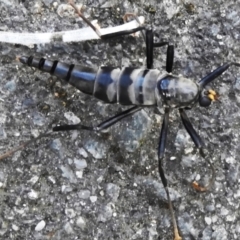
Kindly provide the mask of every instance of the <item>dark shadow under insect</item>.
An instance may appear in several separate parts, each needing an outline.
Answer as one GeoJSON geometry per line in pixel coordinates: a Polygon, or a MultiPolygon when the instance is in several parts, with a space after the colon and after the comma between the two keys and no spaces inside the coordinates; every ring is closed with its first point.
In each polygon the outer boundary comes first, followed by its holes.
{"type": "MultiPolygon", "coordinates": [[[[182,239],[179,232],[170,197],[167,182],[162,165],[165,151],[169,122],[169,113],[172,108],[178,108],[181,118],[183,124],[195,145],[199,150],[200,155],[210,164],[212,171],[212,175],[209,183],[205,186],[201,186],[195,182],[193,184],[194,188],[199,191],[205,191],[211,187],[215,177],[215,172],[211,163],[204,152],[205,144],[193,127],[187,115],[185,110],[193,107],[198,102],[200,106],[207,107],[218,97],[215,91],[211,90],[205,90],[205,86],[211,82],[233,65],[240,67],[240,63],[229,62],[222,65],[197,82],[178,76],[172,74],[173,63],[174,59],[174,47],[167,42],[154,43],[154,34],[152,28],[140,27],[130,31],[124,31],[109,35],[104,35],[100,37],[103,39],[130,34],[141,30],[144,37],[146,45],[146,59],[147,65],[146,69],[129,67],[124,68],[104,67],[97,69],[68,64],[47,60],[43,58],[39,59],[32,57],[28,57],[22,56],[17,58],[20,62],[27,65],[49,73],[63,79],[84,93],[89,94],[107,103],[118,103],[124,105],[132,105],[133,107],[110,118],[95,126],[87,126],[79,124],[73,125],[63,125],[54,127],[52,131],[86,130],[99,132],[108,128],[126,117],[130,116],[139,111],[144,107],[164,107],[165,111],[162,124],[158,148],[159,174],[166,192],[172,219],[174,230],[174,239],[178,240],[182,239]],[[153,68],[153,49],[159,47],[167,45],[167,49],[166,72],[162,72],[153,68]]],[[[38,137],[46,136],[46,134],[38,137]]],[[[29,144],[28,141],[25,146],[29,144]]],[[[3,154],[0,158],[2,160],[3,154]]]]}

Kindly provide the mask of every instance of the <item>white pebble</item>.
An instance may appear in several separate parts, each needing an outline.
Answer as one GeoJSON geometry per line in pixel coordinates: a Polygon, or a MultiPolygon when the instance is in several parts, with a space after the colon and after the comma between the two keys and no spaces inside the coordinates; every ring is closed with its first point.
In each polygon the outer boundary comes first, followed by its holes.
{"type": "Polygon", "coordinates": [[[90,196],[90,201],[93,203],[97,201],[97,196],[90,196]]]}
{"type": "Polygon", "coordinates": [[[39,194],[37,193],[39,192],[37,192],[32,189],[28,194],[28,198],[33,200],[37,199],[39,194]]]}
{"type": "Polygon", "coordinates": [[[209,217],[205,217],[205,221],[207,225],[210,225],[212,222],[211,218],[209,217]]]}
{"type": "Polygon", "coordinates": [[[36,225],[35,230],[36,231],[40,231],[46,226],[46,222],[43,220],[42,220],[36,225]]]}
{"type": "Polygon", "coordinates": [[[17,225],[13,224],[12,223],[12,228],[14,231],[18,231],[19,229],[19,227],[17,225]]]}

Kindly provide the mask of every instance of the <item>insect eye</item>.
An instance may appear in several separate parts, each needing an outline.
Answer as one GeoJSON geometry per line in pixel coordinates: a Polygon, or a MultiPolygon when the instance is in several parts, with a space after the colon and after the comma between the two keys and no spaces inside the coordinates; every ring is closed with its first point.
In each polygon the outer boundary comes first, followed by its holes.
{"type": "Polygon", "coordinates": [[[199,105],[203,107],[207,107],[210,106],[211,102],[211,99],[207,96],[200,96],[199,99],[199,105]]]}

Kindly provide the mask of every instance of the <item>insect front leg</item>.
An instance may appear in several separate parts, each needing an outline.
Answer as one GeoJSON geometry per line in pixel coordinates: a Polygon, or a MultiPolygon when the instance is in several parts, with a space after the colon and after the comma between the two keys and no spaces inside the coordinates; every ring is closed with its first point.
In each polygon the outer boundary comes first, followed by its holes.
{"type": "Polygon", "coordinates": [[[181,115],[181,119],[185,128],[192,139],[195,145],[199,150],[200,155],[205,159],[210,166],[212,171],[212,175],[209,181],[205,186],[200,186],[195,180],[192,184],[193,187],[198,191],[202,192],[206,191],[211,187],[214,182],[215,176],[215,170],[212,164],[208,158],[206,158],[204,151],[205,145],[203,141],[196,131],[195,130],[192,125],[184,110],[183,109],[179,109],[180,115],[181,115]]]}

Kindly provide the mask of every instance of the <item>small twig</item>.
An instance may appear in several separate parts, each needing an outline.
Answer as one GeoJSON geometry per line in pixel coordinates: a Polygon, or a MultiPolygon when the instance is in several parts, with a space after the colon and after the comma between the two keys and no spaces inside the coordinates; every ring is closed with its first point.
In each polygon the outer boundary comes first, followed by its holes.
{"type": "Polygon", "coordinates": [[[75,5],[73,0],[68,0],[68,4],[72,6],[75,10],[76,12],[79,16],[80,17],[94,30],[99,37],[100,38],[101,38],[101,34],[99,30],[86,18],[76,6],[77,5],[75,5]]]}
{"type": "MultiPolygon", "coordinates": [[[[132,13],[125,13],[125,15],[123,17],[124,22],[126,23],[129,16],[133,17],[139,25],[140,26],[141,26],[141,22],[139,18],[136,14],[132,13]]],[[[145,41],[145,35],[142,30],[141,32],[143,39],[144,43],[145,41]]]]}

